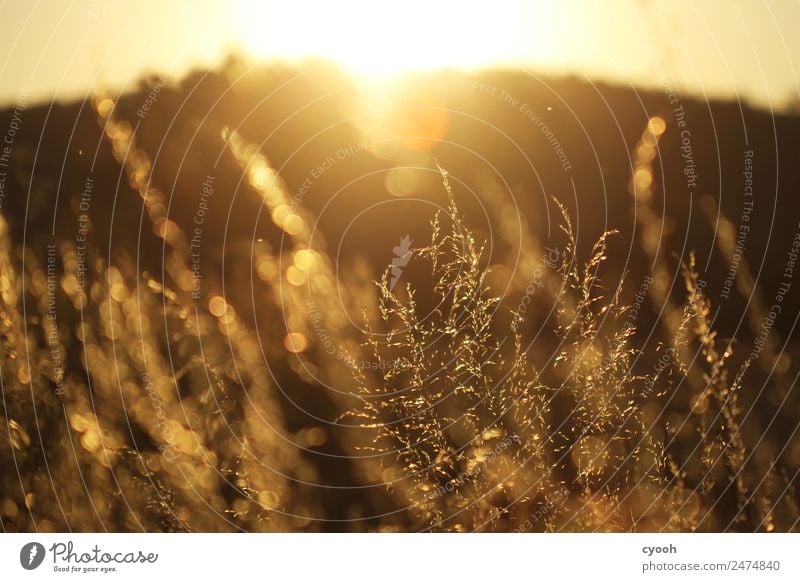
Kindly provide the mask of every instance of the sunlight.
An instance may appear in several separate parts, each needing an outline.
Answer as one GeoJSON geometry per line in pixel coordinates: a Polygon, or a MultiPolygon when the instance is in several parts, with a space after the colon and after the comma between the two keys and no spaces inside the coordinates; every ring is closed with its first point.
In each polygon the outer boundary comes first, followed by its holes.
{"type": "Polygon", "coordinates": [[[526,19],[525,28],[502,15],[531,9],[531,4],[505,0],[488,4],[470,4],[449,0],[432,3],[421,0],[409,0],[401,4],[344,0],[334,3],[324,3],[305,0],[294,2],[260,2],[238,0],[241,41],[244,48],[257,57],[293,60],[315,56],[334,60],[353,73],[380,77],[408,71],[442,68],[473,69],[503,62],[516,62],[521,54],[530,55],[532,43],[539,61],[552,58],[552,28],[544,25],[550,8],[536,7],[536,18],[526,19]]]}

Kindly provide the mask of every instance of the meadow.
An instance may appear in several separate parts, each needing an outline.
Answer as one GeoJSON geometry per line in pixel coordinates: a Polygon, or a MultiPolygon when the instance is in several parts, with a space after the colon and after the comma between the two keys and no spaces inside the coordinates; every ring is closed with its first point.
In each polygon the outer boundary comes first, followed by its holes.
{"type": "MultiPolygon", "coordinates": [[[[771,174],[769,144],[709,143],[701,106],[686,100],[676,115],[671,93],[645,95],[647,105],[623,118],[624,131],[587,130],[616,144],[606,149],[546,112],[559,104],[524,79],[489,72],[479,80],[423,78],[407,87],[391,111],[362,105],[348,81],[323,67],[313,77],[265,68],[237,78],[235,62],[224,75],[199,71],[180,82],[146,78],[137,92],[120,96],[99,93],[80,103],[14,111],[21,133],[11,151],[12,174],[0,203],[0,373],[4,430],[0,431],[0,521],[3,531],[512,531],[796,531],[800,523],[797,370],[797,283],[793,281],[800,239],[791,178],[771,174]],[[341,105],[322,98],[340,91],[359,106],[343,115],[341,105]],[[254,88],[268,83],[276,92],[263,104],[254,88]],[[301,85],[281,94],[285,78],[301,85]],[[708,165],[716,155],[728,165],[708,165]],[[466,115],[469,103],[482,117],[466,115]]],[[[559,93],[599,124],[588,96],[598,89],[564,79],[559,93]]],[[[635,95],[610,86],[603,95],[621,112],[635,95]]],[[[779,124],[780,140],[796,131],[797,119],[787,115],[779,124]]],[[[762,114],[748,109],[748,127],[765,127],[762,114]]],[[[730,104],[719,103],[716,116],[737,113],[730,104]]]]}

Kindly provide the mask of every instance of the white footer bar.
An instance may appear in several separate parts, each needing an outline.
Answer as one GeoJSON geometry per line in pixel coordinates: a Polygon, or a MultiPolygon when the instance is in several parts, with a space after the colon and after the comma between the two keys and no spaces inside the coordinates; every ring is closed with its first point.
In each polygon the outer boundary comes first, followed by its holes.
{"type": "Polygon", "coordinates": [[[201,576],[198,580],[237,579],[369,582],[445,580],[471,581],[502,580],[577,580],[582,578],[620,581],[637,580],[740,580],[767,581],[800,580],[800,535],[796,534],[116,534],[0,534],[0,580],[111,580],[118,581],[167,580],[171,577],[201,576]]]}

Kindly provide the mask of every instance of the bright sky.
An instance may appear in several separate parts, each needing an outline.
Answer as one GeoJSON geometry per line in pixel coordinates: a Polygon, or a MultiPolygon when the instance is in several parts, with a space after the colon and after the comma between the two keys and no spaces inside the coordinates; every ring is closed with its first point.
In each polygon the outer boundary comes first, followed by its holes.
{"type": "Polygon", "coordinates": [[[403,69],[447,67],[474,68],[500,64],[547,72],[566,73],[653,86],[666,78],[674,87],[701,95],[732,96],[736,93],[762,105],[777,107],[799,102],[800,38],[800,2],[793,0],[618,0],[614,2],[513,0],[406,0],[397,3],[374,0],[285,0],[281,2],[249,0],[6,0],[0,4],[0,101],[11,102],[24,90],[31,101],[52,98],[69,99],[84,96],[92,87],[133,88],[144,73],[179,74],[191,65],[212,66],[237,47],[258,57],[294,60],[309,56],[327,56],[360,74],[384,74],[403,69]]]}

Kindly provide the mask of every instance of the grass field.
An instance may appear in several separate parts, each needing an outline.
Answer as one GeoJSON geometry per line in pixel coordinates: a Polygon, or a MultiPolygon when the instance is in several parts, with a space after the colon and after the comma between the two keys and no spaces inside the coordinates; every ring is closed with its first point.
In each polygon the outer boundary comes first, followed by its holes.
{"type": "MultiPolygon", "coordinates": [[[[730,283],[711,281],[691,245],[664,242],[676,223],[660,204],[661,142],[681,132],[667,115],[648,115],[620,168],[629,179],[623,202],[630,211],[638,263],[631,262],[612,223],[587,244],[578,211],[563,192],[547,193],[550,235],[533,226],[538,217],[520,220],[515,200],[497,195],[478,213],[461,178],[466,168],[432,156],[413,158],[424,179],[414,196],[434,201],[424,212],[388,215],[369,224],[368,234],[391,229],[408,217],[408,232],[371,262],[343,246],[341,231],[329,237],[322,209],[305,203],[305,189],[320,197],[318,177],[288,186],[266,147],[232,125],[218,131],[198,124],[203,146],[228,165],[198,171],[189,148],[185,151],[197,198],[183,220],[175,216],[172,180],[165,178],[161,150],[139,137],[137,119],[112,97],[96,96],[84,113],[103,133],[96,162],[117,178],[111,211],[96,210],[111,201],[108,188],[90,177],[71,187],[70,210],[51,237],[37,238],[7,205],[0,215],[0,362],[4,427],[0,441],[0,515],[3,531],[794,531],[800,522],[796,484],[800,461],[795,361],[776,318],[791,322],[796,313],[791,277],[764,290],[741,248],[739,224],[703,199],[697,203],[716,228],[710,251],[736,269],[730,283]],[[232,181],[238,196],[258,210],[258,227],[227,244],[214,230],[231,218],[215,201],[232,181]],[[744,301],[736,334],[718,332],[719,285],[744,301]],[[113,226],[134,228],[129,248],[100,235],[113,226]],[[138,196],[141,216],[115,206],[138,196]]],[[[398,130],[403,138],[437,130],[436,118],[420,117],[398,130]]],[[[316,177],[369,148],[359,145],[312,169],[316,177]]],[[[774,261],[792,269],[796,235],[774,261]]],[[[388,188],[405,188],[409,176],[395,173],[388,188]]],[[[156,112],[161,97],[144,102],[156,112]]]]}

